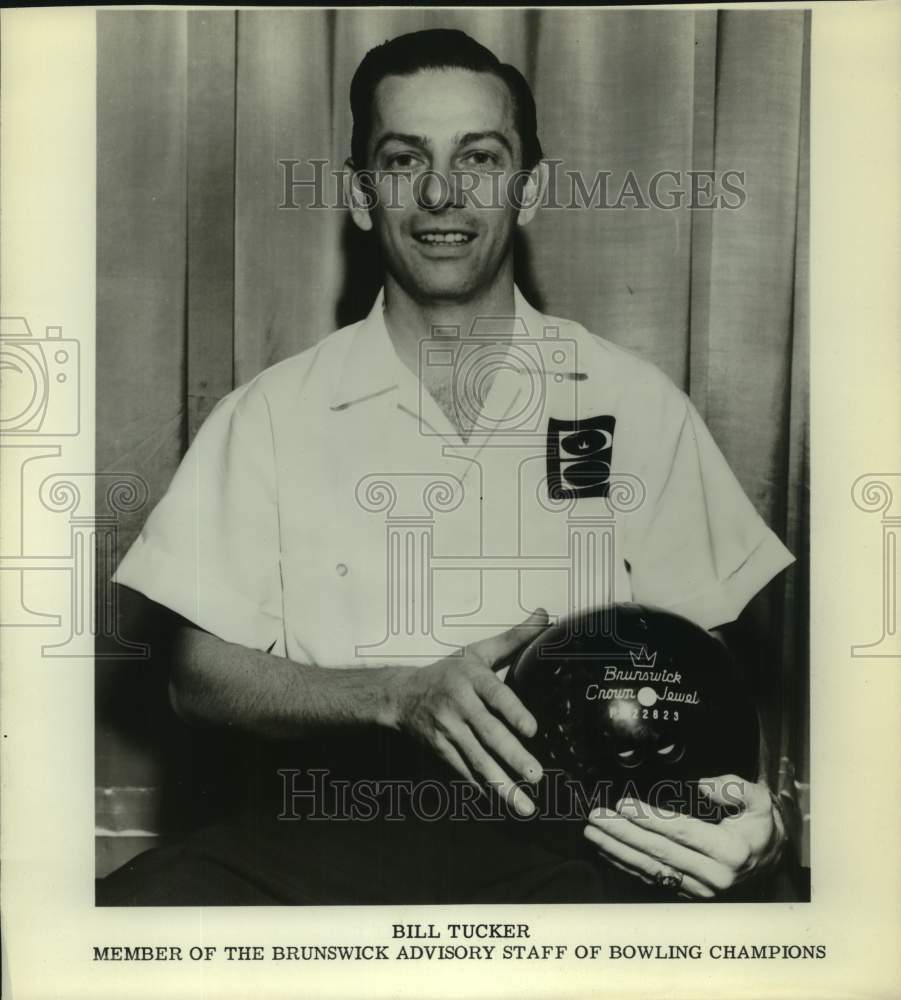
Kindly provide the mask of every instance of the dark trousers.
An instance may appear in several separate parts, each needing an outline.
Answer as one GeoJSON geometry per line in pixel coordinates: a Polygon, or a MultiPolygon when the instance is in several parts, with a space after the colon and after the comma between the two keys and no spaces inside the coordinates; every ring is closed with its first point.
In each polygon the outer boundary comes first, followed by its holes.
{"type": "Polygon", "coordinates": [[[488,800],[473,801],[432,758],[393,734],[376,733],[315,747],[294,744],[255,746],[246,754],[240,801],[230,815],[169,845],[143,854],[97,884],[97,905],[286,905],[674,901],[673,892],[652,887],[602,862],[580,833],[585,820],[542,817],[525,821],[513,818],[488,800]],[[359,797],[360,781],[370,782],[359,797]]]}

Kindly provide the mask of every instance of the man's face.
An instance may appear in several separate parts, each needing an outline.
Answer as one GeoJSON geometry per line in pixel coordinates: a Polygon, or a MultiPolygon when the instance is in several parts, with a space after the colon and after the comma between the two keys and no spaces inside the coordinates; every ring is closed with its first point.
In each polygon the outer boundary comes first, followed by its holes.
{"type": "Polygon", "coordinates": [[[509,179],[521,168],[521,144],[514,122],[512,98],[504,82],[492,74],[453,69],[421,71],[410,76],[388,76],[378,84],[373,99],[373,118],[365,165],[375,173],[377,204],[370,213],[389,274],[417,301],[466,301],[492,285],[502,267],[509,264],[517,218],[509,179]]]}

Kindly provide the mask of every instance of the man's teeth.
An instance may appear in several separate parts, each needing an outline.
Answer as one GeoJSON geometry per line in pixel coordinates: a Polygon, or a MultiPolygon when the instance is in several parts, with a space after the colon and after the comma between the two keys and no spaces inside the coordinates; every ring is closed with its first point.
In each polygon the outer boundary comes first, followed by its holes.
{"type": "Polygon", "coordinates": [[[421,242],[436,244],[457,244],[466,243],[473,239],[471,235],[460,232],[447,232],[445,233],[422,233],[416,235],[416,239],[421,242]]]}

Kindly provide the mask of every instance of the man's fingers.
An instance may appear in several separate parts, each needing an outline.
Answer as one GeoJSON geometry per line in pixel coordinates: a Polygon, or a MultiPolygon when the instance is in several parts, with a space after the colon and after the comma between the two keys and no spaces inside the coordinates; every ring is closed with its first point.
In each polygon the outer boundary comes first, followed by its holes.
{"type": "Polygon", "coordinates": [[[539,608],[521,623],[498,635],[483,639],[469,645],[468,650],[493,669],[498,669],[507,658],[542,632],[547,626],[549,621],[547,613],[544,609],[539,608]]]}
{"type": "Polygon", "coordinates": [[[747,860],[747,847],[727,828],[669,810],[650,806],[636,799],[623,799],[617,805],[617,812],[636,825],[721,862],[731,867],[740,867],[747,860]]]}
{"type": "Polygon", "coordinates": [[[537,730],[537,723],[532,713],[526,708],[512,689],[492,675],[485,674],[483,679],[474,680],[474,687],[484,702],[499,715],[512,725],[527,738],[534,736],[537,730]]]}
{"type": "Polygon", "coordinates": [[[484,748],[470,728],[462,723],[452,731],[448,735],[472,769],[483,778],[488,785],[494,788],[503,800],[520,815],[529,816],[534,813],[535,807],[531,801],[484,748]]]}
{"type": "Polygon", "coordinates": [[[465,779],[476,787],[483,793],[483,788],[455,747],[442,733],[436,733],[433,739],[434,748],[446,762],[465,779]]]}
{"type": "Polygon", "coordinates": [[[661,862],[705,884],[715,890],[725,890],[734,883],[734,873],[726,864],[693,849],[680,844],[666,836],[639,826],[626,817],[618,813],[601,809],[589,815],[589,824],[601,829],[606,835],[629,848],[647,856],[659,866],[661,862]]]}
{"type": "Polygon", "coordinates": [[[610,856],[608,853],[604,855],[607,862],[619,870],[636,877],[648,884],[654,884],[654,880],[645,873],[637,869],[632,868],[610,856]]]}
{"type": "Polygon", "coordinates": [[[490,750],[494,755],[528,781],[536,782],[540,779],[542,772],[541,765],[532,754],[528,752],[504,724],[485,709],[481,702],[471,705],[467,720],[482,745],[490,750]]]}
{"type": "MultiPolygon", "coordinates": [[[[584,829],[584,836],[600,850],[608,860],[637,874],[648,882],[656,882],[655,875],[663,868],[660,860],[618,840],[606,832],[589,823],[584,829]]],[[[716,895],[711,888],[688,873],[683,871],[681,890],[693,897],[708,899],[716,895]]],[[[680,871],[675,864],[670,866],[680,871]]]]}

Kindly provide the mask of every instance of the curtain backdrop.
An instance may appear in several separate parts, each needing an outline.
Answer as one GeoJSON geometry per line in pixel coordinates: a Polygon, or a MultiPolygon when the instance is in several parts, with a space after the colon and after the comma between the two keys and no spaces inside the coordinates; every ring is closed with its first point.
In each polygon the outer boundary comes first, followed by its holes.
{"type": "MultiPolygon", "coordinates": [[[[346,212],[281,208],[286,160],[297,160],[296,178],[311,177],[310,159],[329,160],[325,170],[339,169],[350,149],[350,75],[367,49],[396,34],[425,27],[460,27],[522,70],[534,87],[544,154],[588,178],[609,170],[612,202],[629,170],[644,183],[658,171],[743,170],[747,200],[740,210],[545,209],[525,232],[519,249],[518,280],[540,310],[576,319],[593,331],[653,361],[690,394],[757,509],[799,559],[752,607],[753,623],[767,639],[756,674],[766,699],[774,782],[793,797],[797,848],[806,864],[806,799],[808,768],[807,220],[809,15],[799,11],[367,10],[221,12],[111,11],[98,14],[97,470],[139,473],[149,485],[149,505],[118,520],[120,556],[166,488],[191,438],[218,399],[261,369],[315,343],[332,330],[365,314],[377,289],[346,212]]],[[[114,659],[98,663],[97,772],[101,870],[144,843],[115,836],[170,827],[160,790],[183,781],[184,733],[170,738],[156,666],[114,659]]],[[[101,578],[98,597],[109,608],[111,593],[101,578]]],[[[305,207],[311,196],[298,188],[294,201],[305,207]]]]}

